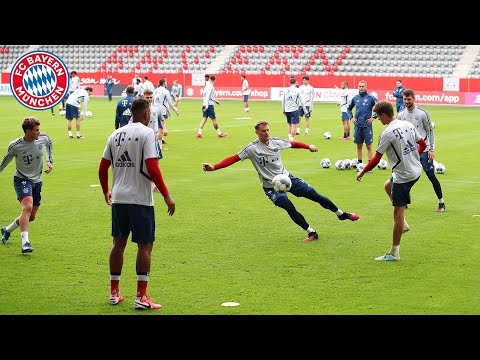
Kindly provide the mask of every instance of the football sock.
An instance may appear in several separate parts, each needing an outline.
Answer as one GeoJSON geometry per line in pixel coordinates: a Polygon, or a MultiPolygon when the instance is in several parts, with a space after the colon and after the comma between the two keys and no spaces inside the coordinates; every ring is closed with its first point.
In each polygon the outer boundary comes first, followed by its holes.
{"type": "Polygon", "coordinates": [[[358,159],[358,163],[362,163],[362,159],[358,159]]]}
{"type": "Polygon", "coordinates": [[[112,294],[115,289],[118,295],[119,292],[119,283],[121,275],[122,274],[110,273],[110,282],[111,292],[112,294]]]}
{"type": "Polygon", "coordinates": [[[219,128],[217,129],[216,130],[217,134],[220,134],[221,132],[219,128]]]}
{"type": "Polygon", "coordinates": [[[199,129],[198,132],[198,134],[202,134],[203,129],[199,129]]]}
{"type": "Polygon", "coordinates": [[[343,213],[343,211],[339,209],[335,212],[337,216],[341,216],[343,213]]]}
{"type": "Polygon", "coordinates": [[[392,245],[390,252],[391,255],[398,257],[400,245],[392,245]]]}
{"type": "Polygon", "coordinates": [[[137,292],[136,296],[139,297],[146,295],[146,291],[148,283],[149,277],[148,273],[137,273],[137,292]]]}
{"type": "Polygon", "coordinates": [[[310,225],[307,230],[308,233],[315,232],[315,231],[310,225]]]}
{"type": "Polygon", "coordinates": [[[73,136],[72,133],[71,129],[70,131],[69,129],[68,134],[69,136],[73,136]]]}
{"type": "Polygon", "coordinates": [[[6,231],[10,233],[14,230],[18,228],[19,226],[16,222],[17,220],[15,219],[10,225],[6,226],[6,231]]]}
{"type": "Polygon", "coordinates": [[[21,232],[22,245],[24,245],[27,241],[28,243],[28,231],[24,231],[26,232],[21,232]]]}
{"type": "Polygon", "coordinates": [[[306,127],[305,134],[308,134],[309,132],[309,128],[307,128],[306,127]]]}
{"type": "MultiPolygon", "coordinates": [[[[439,199],[438,198],[438,202],[439,204],[444,203],[444,202],[443,198],[439,199]]],[[[8,227],[7,230],[8,232],[8,227]]]]}
{"type": "Polygon", "coordinates": [[[290,133],[288,136],[289,141],[293,141],[294,139],[294,138],[290,133]]]}
{"type": "Polygon", "coordinates": [[[348,136],[347,133],[346,134],[345,132],[343,137],[346,138],[348,136]]]}

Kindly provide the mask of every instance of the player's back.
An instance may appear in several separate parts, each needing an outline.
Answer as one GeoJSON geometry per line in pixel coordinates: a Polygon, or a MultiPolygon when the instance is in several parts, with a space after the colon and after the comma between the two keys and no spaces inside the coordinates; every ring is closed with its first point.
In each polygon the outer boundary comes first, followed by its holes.
{"type": "Polygon", "coordinates": [[[112,191],[112,201],[118,203],[137,204],[153,206],[153,200],[151,188],[151,181],[145,165],[145,160],[151,158],[157,158],[157,152],[155,144],[156,139],[153,130],[139,122],[134,123],[129,123],[114,131],[109,138],[104,155],[104,157],[112,161],[113,180],[112,191]]]}

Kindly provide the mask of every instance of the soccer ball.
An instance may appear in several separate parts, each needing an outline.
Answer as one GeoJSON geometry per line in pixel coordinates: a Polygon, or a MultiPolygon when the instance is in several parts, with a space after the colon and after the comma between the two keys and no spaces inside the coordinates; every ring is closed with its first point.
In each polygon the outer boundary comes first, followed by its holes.
{"type": "Polygon", "coordinates": [[[345,169],[345,165],[344,160],[337,160],[335,164],[335,168],[338,170],[343,170],[345,169]]]}
{"type": "Polygon", "coordinates": [[[355,169],[356,169],[358,163],[358,159],[357,158],[353,158],[351,161],[351,167],[355,169]]]}
{"type": "Polygon", "coordinates": [[[65,116],[66,112],[65,110],[60,110],[59,113],[60,116],[65,116]]]}
{"type": "Polygon", "coordinates": [[[363,170],[363,168],[367,165],[364,163],[358,163],[356,167],[356,170],[359,172],[363,170]]]}
{"type": "Polygon", "coordinates": [[[88,117],[92,117],[92,112],[90,111],[86,111],[85,116],[88,117]]]}
{"type": "Polygon", "coordinates": [[[326,139],[330,139],[331,137],[331,133],[329,132],[325,132],[323,135],[324,138],[326,139]]]}
{"type": "Polygon", "coordinates": [[[344,165],[346,170],[350,169],[352,166],[352,161],[349,159],[345,159],[344,161],[344,165]]]}
{"type": "Polygon", "coordinates": [[[284,193],[289,191],[292,185],[291,180],[288,175],[284,174],[280,174],[275,176],[272,180],[272,184],[275,191],[278,192],[284,193]]]}
{"type": "Polygon", "coordinates": [[[321,167],[324,168],[330,168],[331,164],[331,163],[330,159],[327,158],[323,158],[320,163],[321,167]]]}
{"type": "Polygon", "coordinates": [[[388,165],[386,160],[385,159],[381,159],[379,163],[377,165],[378,168],[382,170],[383,170],[387,169],[387,165],[388,165]]]}
{"type": "Polygon", "coordinates": [[[444,164],[442,163],[438,163],[435,169],[435,172],[438,174],[443,174],[446,170],[446,168],[444,164]]]}

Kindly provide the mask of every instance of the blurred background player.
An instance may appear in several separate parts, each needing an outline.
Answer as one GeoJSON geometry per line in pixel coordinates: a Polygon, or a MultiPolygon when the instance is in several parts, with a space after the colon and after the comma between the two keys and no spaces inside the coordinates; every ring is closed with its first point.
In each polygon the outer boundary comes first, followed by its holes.
{"type": "Polygon", "coordinates": [[[438,199],[438,205],[436,212],[445,212],[445,206],[441,184],[435,174],[435,171],[433,163],[435,157],[434,152],[434,147],[435,141],[434,132],[429,114],[426,110],[415,105],[415,95],[413,90],[408,89],[403,92],[403,102],[406,107],[397,114],[397,119],[407,121],[413,124],[427,144],[427,146],[424,151],[420,153],[420,159],[423,169],[431,183],[438,199]]]}
{"type": "Polygon", "coordinates": [[[147,294],[147,290],[151,266],[151,255],[155,238],[155,217],[154,200],[152,192],[152,181],[159,189],[168,208],[168,213],[171,217],[175,211],[175,203],[171,197],[163,179],[158,163],[158,156],[155,136],[152,130],[147,127],[150,120],[150,106],[147,100],[141,99],[135,99],[131,106],[133,121],[125,126],[114,131],[108,139],[98,170],[99,178],[107,205],[111,205],[111,232],[113,240],[109,255],[110,287],[109,303],[114,306],[124,300],[120,290],[120,282],[124,259],[124,252],[131,232],[131,241],[137,244],[136,266],[137,289],[133,308],[142,310],[151,309],[161,309],[162,305],[154,303],[147,294]],[[108,177],[110,165],[112,165],[112,186],[110,191],[108,177]]]}
{"type": "Polygon", "coordinates": [[[71,71],[70,76],[70,80],[68,94],[67,98],[68,100],[68,96],[78,89],[80,85],[80,79],[77,75],[77,72],[75,71],[71,71]]]}
{"type": "Polygon", "coordinates": [[[171,88],[171,92],[170,93],[174,104],[178,109],[178,106],[179,102],[183,95],[183,89],[182,85],[178,83],[178,80],[174,80],[171,88]]]}
{"type": "Polygon", "coordinates": [[[104,86],[107,93],[107,94],[109,101],[112,101],[112,97],[114,81],[112,77],[112,75],[109,75],[106,80],[104,86]]]}
{"type": "Polygon", "coordinates": [[[147,89],[152,91],[152,93],[155,89],[155,87],[153,83],[149,80],[148,76],[144,76],[143,87],[143,91],[147,90],[147,89]]]}
{"type": "Polygon", "coordinates": [[[299,123],[297,127],[297,133],[300,133],[301,123],[302,116],[306,119],[305,125],[306,127],[304,135],[306,136],[309,135],[309,131],[311,112],[313,111],[314,97],[314,89],[309,83],[309,76],[305,75],[302,78],[303,84],[299,86],[301,104],[303,101],[304,107],[299,107],[298,111],[299,113],[299,123]]]}
{"type": "Polygon", "coordinates": [[[359,94],[355,95],[347,108],[348,115],[354,124],[354,143],[356,143],[358,163],[362,163],[363,159],[362,151],[364,142],[367,149],[368,155],[369,162],[373,156],[372,141],[373,143],[373,128],[372,123],[374,119],[372,116],[372,111],[373,107],[378,101],[375,97],[367,92],[367,81],[361,80],[358,85],[359,94]],[[353,117],[352,111],[353,107],[357,108],[353,117]]]}
{"type": "Polygon", "coordinates": [[[256,123],[255,130],[258,138],[246,146],[239,152],[213,165],[209,163],[203,163],[203,171],[214,171],[232,165],[237,162],[250,159],[258,174],[258,178],[266,196],[271,200],[274,205],[284,209],[295,223],[308,233],[307,237],[303,241],[308,242],[318,240],[318,234],[307,222],[302,214],[296,210],[295,206],[288,197],[288,192],[283,193],[277,192],[273,189],[272,180],[276,175],[281,174],[288,175],[292,183],[291,189],[289,191],[293,196],[306,198],[317,203],[324,208],[336,214],[339,220],[347,220],[355,221],[359,219],[358,214],[344,212],[337,207],[330,199],[320,194],[309,184],[302,179],[295,176],[287,171],[281,159],[281,151],[288,148],[302,148],[314,153],[318,151],[317,146],[287,140],[277,137],[271,137],[269,125],[267,121],[261,120],[256,123]]]}
{"type": "Polygon", "coordinates": [[[2,239],[2,243],[6,245],[12,231],[20,227],[22,247],[21,253],[28,253],[33,251],[28,237],[29,222],[35,220],[36,214],[39,208],[41,202],[43,159],[43,152],[46,151],[48,169],[43,172],[48,175],[53,169],[53,151],[52,142],[48,135],[40,132],[40,121],[33,117],[27,117],[23,119],[22,128],[24,132],[24,136],[10,142],[7,152],[0,164],[0,174],[15,156],[16,162],[16,166],[14,174],[13,183],[17,198],[22,207],[22,213],[10,224],[1,228],[2,239]]]}
{"type": "MultiPolygon", "coordinates": [[[[159,85],[153,93],[153,106],[159,109],[159,115],[161,122],[162,144],[166,144],[166,141],[163,139],[168,135],[167,124],[167,120],[170,114],[169,109],[170,108],[179,116],[179,111],[173,103],[170,93],[167,89],[168,80],[164,77],[159,80],[159,85]]],[[[168,150],[163,147],[162,150],[168,150]]]]}
{"type": "MultiPolygon", "coordinates": [[[[229,134],[225,132],[221,132],[219,128],[218,123],[215,112],[214,103],[220,106],[220,102],[214,98],[215,93],[214,84],[216,79],[214,75],[208,77],[209,78],[204,88],[203,96],[202,111],[202,117],[197,134],[196,138],[203,138],[203,133],[202,135],[203,128],[208,118],[210,118],[219,138],[224,137],[229,134]]],[[[208,75],[205,75],[206,80],[208,75]]]]}
{"type": "Polygon", "coordinates": [[[134,87],[134,97],[137,98],[142,98],[143,94],[144,87],[141,79],[139,78],[137,78],[136,83],[134,87]]]}
{"type": "Polygon", "coordinates": [[[81,122],[86,114],[88,106],[89,98],[94,89],[90,86],[83,88],[79,88],[71,93],[66,102],[66,111],[65,116],[67,121],[68,137],[73,138],[71,121],[75,118],[76,120],[76,137],[79,139],[84,139],[85,137],[81,135],[80,128],[81,122]],[[83,101],[83,115],[80,114],[80,105],[83,101]]]}
{"type": "Polygon", "coordinates": [[[134,77],[132,79],[132,86],[134,86],[134,88],[137,83],[137,79],[140,79],[140,81],[142,81],[138,74],[136,71],[134,74],[134,77]]]}
{"type": "Polygon", "coordinates": [[[242,83],[242,91],[244,108],[243,111],[245,112],[249,112],[249,107],[248,103],[250,91],[249,84],[245,74],[243,74],[241,75],[242,83]]]}
{"type": "Polygon", "coordinates": [[[402,95],[405,90],[405,86],[402,86],[402,82],[401,80],[397,80],[396,82],[396,86],[393,91],[393,95],[396,99],[396,106],[397,114],[406,107],[405,106],[403,99],[403,95],[402,95]]]}
{"type": "Polygon", "coordinates": [[[375,155],[362,170],[360,170],[356,177],[359,182],[365,173],[372,170],[379,162],[385,152],[392,169],[392,176],[385,184],[385,190],[390,198],[394,209],[393,216],[394,220],[391,250],[384,255],[374,259],[380,261],[393,261],[400,260],[399,251],[402,234],[410,229],[405,220],[405,207],[410,201],[410,190],[420,177],[422,168],[420,162],[419,155],[426,147],[426,143],[417,130],[414,125],[405,121],[400,121],[394,118],[394,112],[393,105],[385,99],[374,105],[373,112],[374,111],[383,125],[387,125],[383,132],[379,135],[377,151],[375,155]]]}
{"type": "MultiPolygon", "coordinates": [[[[297,125],[299,122],[299,115],[298,111],[299,107],[299,102],[303,108],[304,106],[301,101],[299,87],[296,86],[296,82],[295,78],[289,78],[290,86],[284,90],[282,101],[282,107],[283,115],[285,115],[287,120],[288,138],[291,141],[293,141],[297,131],[297,125]]],[[[307,112],[305,108],[304,108],[304,112],[307,112]]]]}
{"type": "Polygon", "coordinates": [[[126,89],[126,94],[123,98],[118,101],[116,106],[115,121],[115,129],[126,125],[129,121],[131,117],[131,106],[134,99],[134,88],[132,85],[128,85],[126,89]]]}
{"type": "MultiPolygon", "coordinates": [[[[349,91],[348,86],[348,81],[341,81],[341,88],[339,91],[339,95],[340,99],[336,106],[340,106],[341,115],[341,119],[343,124],[343,130],[344,132],[343,137],[339,138],[339,140],[350,140],[350,118],[347,111],[353,96],[351,92],[349,91]]],[[[338,86],[334,85],[334,88],[338,90],[338,86]]]]}

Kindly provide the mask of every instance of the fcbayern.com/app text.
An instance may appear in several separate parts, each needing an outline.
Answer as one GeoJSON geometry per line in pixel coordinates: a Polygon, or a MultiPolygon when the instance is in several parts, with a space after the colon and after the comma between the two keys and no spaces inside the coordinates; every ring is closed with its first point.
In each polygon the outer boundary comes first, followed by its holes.
{"type": "MultiPolygon", "coordinates": [[[[442,93],[433,94],[429,93],[420,92],[420,94],[416,92],[415,95],[415,102],[422,102],[443,103],[456,104],[460,102],[460,96],[456,95],[449,95],[442,92],[442,93]]],[[[391,101],[395,99],[391,93],[387,92],[385,94],[385,99],[391,101]]]]}
{"type": "MultiPolygon", "coordinates": [[[[215,89],[215,97],[242,97],[243,95],[242,91],[240,90],[219,89],[215,89]]],[[[266,99],[269,96],[268,91],[264,91],[252,89],[251,88],[250,97],[254,97],[266,99]]],[[[203,87],[200,91],[200,93],[203,97],[203,87]]]]}

